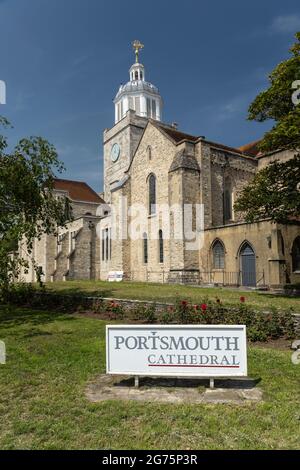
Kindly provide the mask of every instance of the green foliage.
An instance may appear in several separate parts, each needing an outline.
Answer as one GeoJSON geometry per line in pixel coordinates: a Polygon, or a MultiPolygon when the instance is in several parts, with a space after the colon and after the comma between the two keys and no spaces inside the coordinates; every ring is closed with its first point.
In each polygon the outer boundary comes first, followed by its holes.
{"type": "MultiPolygon", "coordinates": [[[[70,217],[70,206],[67,198],[57,198],[54,193],[53,186],[55,176],[54,172],[62,172],[63,166],[59,160],[55,149],[51,144],[41,137],[22,138],[12,152],[7,153],[8,144],[5,136],[0,134],[0,231],[1,235],[0,242],[0,290],[5,290],[19,274],[21,267],[28,268],[28,264],[26,260],[31,253],[34,239],[39,238],[44,234],[54,234],[58,226],[62,226],[70,217]],[[10,255],[11,249],[19,247],[18,252],[14,250],[14,256],[10,255]],[[26,238],[26,244],[22,243],[26,238]]],[[[4,129],[9,126],[8,120],[0,116],[0,124],[4,129]]],[[[35,268],[39,279],[42,273],[36,265],[35,268]]]]}
{"type": "MultiPolygon", "coordinates": [[[[269,88],[258,95],[250,106],[248,119],[262,122],[270,119],[275,122],[273,128],[265,134],[259,145],[260,151],[267,152],[281,150],[290,150],[296,152],[300,150],[300,104],[295,105],[292,99],[294,92],[299,99],[300,92],[295,91],[293,83],[300,80],[300,31],[296,35],[296,42],[290,50],[291,54],[290,58],[280,63],[269,75],[269,88]]],[[[275,161],[257,173],[253,181],[241,192],[235,205],[235,210],[244,213],[246,221],[252,222],[267,218],[279,223],[287,224],[299,221],[300,209],[300,155],[298,154],[295,158],[284,162],[275,161]]]]}
{"type": "Polygon", "coordinates": [[[29,284],[14,284],[7,294],[5,300],[7,304],[30,307],[55,311],[62,311],[70,313],[76,312],[99,315],[101,319],[110,320],[121,320],[143,324],[152,324],[156,323],[167,324],[245,324],[247,328],[247,336],[250,341],[265,341],[282,337],[295,338],[295,325],[291,310],[280,311],[274,307],[268,312],[255,309],[243,301],[236,306],[229,307],[222,304],[220,300],[216,301],[205,299],[200,304],[193,304],[186,300],[177,300],[175,305],[170,305],[161,310],[157,310],[155,304],[142,303],[129,305],[114,300],[92,299],[79,294],[75,295],[67,295],[46,292],[45,288],[41,289],[29,284]]]}
{"type": "Polygon", "coordinates": [[[272,217],[273,221],[286,224],[299,222],[300,206],[300,189],[299,185],[300,179],[300,153],[292,159],[285,162],[276,161],[270,164],[257,173],[252,182],[245,187],[241,192],[235,206],[235,210],[244,212],[246,221],[251,222],[272,217]]]}
{"type": "Polygon", "coordinates": [[[282,62],[273,70],[269,76],[269,80],[270,84],[268,89],[260,93],[249,107],[249,112],[248,119],[262,122],[270,119],[276,122],[271,131],[266,133],[262,141],[259,145],[261,150],[265,152],[280,149],[290,149],[297,150],[300,146],[300,109],[299,105],[295,106],[292,100],[292,96],[293,90],[292,86],[293,82],[300,79],[300,32],[295,34],[296,42],[290,49],[291,54],[290,58],[282,62]]]}
{"type": "MultiPolygon", "coordinates": [[[[253,449],[299,449],[299,391],[300,367],[291,362],[291,351],[253,345],[248,346],[248,376],[254,379],[261,379],[257,385],[263,392],[262,402],[210,404],[192,404],[187,400],[183,404],[113,400],[91,403],[86,396],[87,384],[97,383],[100,374],[105,374],[105,322],[88,317],[21,308],[4,308],[0,307],[0,338],[6,342],[8,354],[6,364],[0,366],[1,413],[0,428],[0,446],[1,450],[24,449],[149,449],[179,449],[232,449],[246,450],[253,449]]],[[[209,383],[200,381],[200,385],[209,383]]],[[[241,386],[239,380],[236,385],[241,386]]]]}
{"type": "Polygon", "coordinates": [[[282,337],[292,338],[295,337],[295,329],[293,317],[290,311],[279,312],[275,308],[270,312],[257,311],[242,302],[238,307],[230,308],[222,306],[222,304],[209,301],[200,305],[193,305],[185,301],[183,303],[178,302],[173,311],[168,310],[161,315],[161,321],[168,324],[245,324],[247,327],[247,336],[249,341],[266,341],[269,339],[276,339],[282,337]]]}

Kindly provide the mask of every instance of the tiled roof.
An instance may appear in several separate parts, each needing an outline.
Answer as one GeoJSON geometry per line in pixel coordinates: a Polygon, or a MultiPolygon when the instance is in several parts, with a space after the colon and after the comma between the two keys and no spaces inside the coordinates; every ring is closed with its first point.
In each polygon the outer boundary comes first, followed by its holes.
{"type": "Polygon", "coordinates": [[[245,152],[244,152],[237,148],[228,146],[214,142],[205,140],[205,142],[206,142],[211,145],[221,150],[232,152],[243,155],[246,154],[246,156],[249,155],[245,152]]]}
{"type": "Polygon", "coordinates": [[[169,127],[162,125],[159,123],[156,124],[167,134],[177,143],[183,140],[197,141],[199,138],[200,137],[190,135],[179,131],[174,128],[169,127]]]}
{"type": "Polygon", "coordinates": [[[256,145],[259,141],[247,145],[243,147],[237,148],[232,147],[210,141],[207,140],[201,136],[195,136],[181,132],[174,128],[166,126],[160,123],[156,123],[157,127],[158,126],[177,143],[183,140],[187,140],[195,142],[202,137],[205,142],[218,148],[225,151],[229,151],[237,153],[243,155],[251,156],[255,156],[260,152],[256,146],[256,152],[254,149],[254,144],[256,145]]]}
{"type": "Polygon", "coordinates": [[[74,201],[80,201],[98,203],[104,203],[103,199],[87,184],[84,182],[76,181],[61,179],[55,179],[54,184],[54,189],[60,191],[66,191],[70,199],[74,201]]]}
{"type": "Polygon", "coordinates": [[[238,148],[241,151],[249,155],[253,156],[257,156],[261,153],[258,147],[260,140],[258,140],[253,142],[252,142],[242,146],[238,148]]]}

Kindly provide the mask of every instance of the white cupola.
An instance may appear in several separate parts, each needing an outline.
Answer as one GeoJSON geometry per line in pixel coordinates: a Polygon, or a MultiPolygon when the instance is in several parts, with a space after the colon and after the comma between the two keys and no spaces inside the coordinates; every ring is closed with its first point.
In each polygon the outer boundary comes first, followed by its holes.
{"type": "Polygon", "coordinates": [[[162,112],[162,100],[158,88],[149,82],[145,82],[145,70],[143,65],[139,63],[139,50],[145,47],[137,40],[132,43],[135,53],[136,61],[130,68],[129,73],[130,81],[123,85],[121,85],[114,100],[115,108],[115,123],[119,122],[126,114],[129,109],[135,110],[136,114],[143,117],[150,118],[160,121],[162,112]]]}

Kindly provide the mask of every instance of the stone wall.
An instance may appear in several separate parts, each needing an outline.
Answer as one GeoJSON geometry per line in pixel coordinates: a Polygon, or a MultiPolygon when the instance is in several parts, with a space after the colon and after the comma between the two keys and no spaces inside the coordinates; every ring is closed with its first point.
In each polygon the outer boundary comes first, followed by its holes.
{"type": "Polygon", "coordinates": [[[133,110],[129,110],[124,118],[116,124],[110,129],[105,130],[103,135],[104,151],[104,198],[106,202],[111,202],[111,195],[110,188],[112,183],[121,180],[128,168],[139,142],[144,129],[148,121],[147,119],[136,115],[133,110]],[[120,156],[116,162],[111,162],[111,151],[112,147],[116,142],[120,147],[120,156]]]}
{"type": "MultiPolygon", "coordinates": [[[[175,152],[175,145],[168,139],[153,125],[149,123],[145,131],[132,163],[130,170],[130,177],[131,205],[141,205],[145,210],[143,222],[143,226],[140,231],[140,235],[136,240],[131,240],[130,247],[131,256],[130,265],[130,270],[134,279],[143,281],[149,279],[156,281],[161,282],[164,272],[169,270],[172,256],[177,256],[170,249],[168,232],[170,227],[162,224],[162,216],[158,213],[149,215],[148,210],[149,203],[148,196],[148,177],[153,173],[156,178],[156,202],[161,207],[169,204],[169,171],[175,152]],[[159,246],[158,233],[160,229],[163,231],[164,243],[164,259],[163,263],[159,263],[159,246]],[[145,232],[148,236],[148,263],[144,264],[143,253],[143,240],[141,236],[145,232]],[[151,158],[149,158],[148,146],[151,146],[151,158]]],[[[133,222],[134,215],[129,219],[129,223],[133,222]]],[[[180,199],[180,191],[175,195],[180,199]]],[[[171,222],[167,221],[167,225],[171,222]]]]}
{"type": "MultiPolygon", "coordinates": [[[[224,199],[225,183],[228,179],[231,183],[232,195],[232,205],[237,198],[239,193],[254,177],[257,167],[257,161],[249,157],[243,157],[237,154],[227,151],[227,152],[214,147],[210,145],[210,162],[211,166],[210,170],[211,180],[210,186],[211,190],[211,226],[219,226],[232,221],[238,221],[242,220],[242,216],[234,211],[232,206],[232,217],[231,221],[226,221],[224,217],[224,199]]],[[[205,189],[203,186],[203,192],[205,189]]]]}
{"type": "MultiPolygon", "coordinates": [[[[235,273],[239,273],[240,269],[240,259],[239,255],[240,249],[244,242],[248,242],[252,247],[256,256],[256,269],[258,285],[267,285],[275,288],[288,282],[287,273],[286,265],[291,266],[291,256],[290,254],[292,242],[299,232],[299,226],[280,226],[275,224],[270,221],[264,221],[252,224],[240,223],[205,230],[204,243],[200,250],[200,269],[203,273],[203,280],[207,282],[232,285],[241,284],[235,273]],[[225,263],[224,270],[218,270],[213,268],[212,252],[212,245],[217,238],[223,243],[225,248],[225,263]],[[281,235],[284,241],[285,254],[282,252],[280,240],[281,235]],[[224,275],[223,271],[226,271],[227,277],[224,283],[224,275]],[[205,273],[211,273],[209,279],[205,273]]],[[[290,273],[290,280],[293,282],[299,282],[299,274],[290,273]]]]}
{"type": "Polygon", "coordinates": [[[283,162],[287,161],[292,158],[296,154],[292,151],[288,150],[283,150],[285,151],[279,151],[270,153],[265,155],[266,156],[261,156],[257,158],[258,162],[258,170],[262,169],[270,163],[276,161],[274,160],[279,160],[283,162]]]}

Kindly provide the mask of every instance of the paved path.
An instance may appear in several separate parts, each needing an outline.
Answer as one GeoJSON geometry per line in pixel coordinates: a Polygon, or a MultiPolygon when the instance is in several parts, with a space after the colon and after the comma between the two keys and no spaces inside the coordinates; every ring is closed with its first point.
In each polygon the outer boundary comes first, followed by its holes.
{"type": "Polygon", "coordinates": [[[196,379],[148,378],[146,377],[140,378],[140,387],[135,389],[133,378],[122,376],[115,377],[103,374],[98,376],[94,382],[87,385],[86,390],[86,397],[93,402],[100,402],[108,400],[129,400],[145,402],[171,403],[178,404],[209,403],[213,404],[224,403],[229,403],[242,404],[250,401],[254,402],[258,402],[262,400],[262,390],[256,386],[258,380],[248,379],[215,379],[215,389],[206,388],[208,385],[208,380],[202,379],[196,379]]]}

